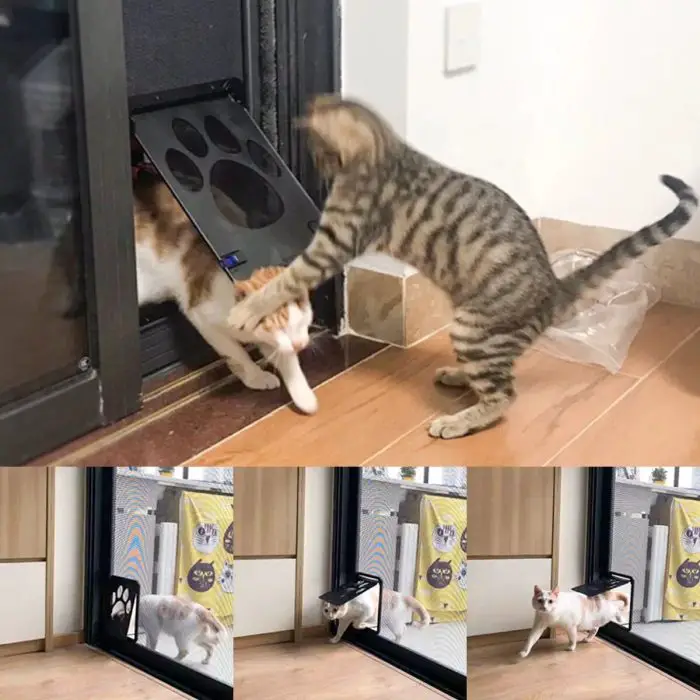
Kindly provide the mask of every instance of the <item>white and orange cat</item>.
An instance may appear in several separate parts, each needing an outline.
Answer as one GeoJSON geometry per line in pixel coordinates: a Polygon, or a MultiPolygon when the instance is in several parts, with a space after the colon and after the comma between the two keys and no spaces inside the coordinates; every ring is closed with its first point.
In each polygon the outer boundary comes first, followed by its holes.
{"type": "Polygon", "coordinates": [[[177,660],[181,661],[189,654],[191,643],[205,650],[203,663],[208,664],[216,646],[220,643],[222,635],[226,634],[226,629],[210,610],[199,604],[178,596],[149,594],[140,598],[139,609],[139,625],[145,631],[147,647],[155,651],[161,633],[173,637],[178,649],[177,660]]]}
{"type": "MultiPolygon", "coordinates": [[[[338,627],[335,636],[330,639],[330,643],[338,643],[347,629],[352,625],[355,629],[370,628],[376,628],[379,597],[379,586],[374,586],[349,602],[339,606],[324,601],[323,610],[323,616],[328,620],[338,620],[338,627]]],[[[396,642],[400,643],[414,612],[422,619],[415,625],[420,629],[430,624],[430,616],[426,608],[412,596],[404,595],[392,590],[384,589],[382,596],[382,629],[388,628],[394,636],[396,642]]]]}
{"type": "Polygon", "coordinates": [[[184,314],[208,344],[225,359],[232,373],[251,389],[270,390],[281,386],[278,377],[255,363],[243,346],[249,343],[257,345],[266,360],[277,369],[296,407],[304,413],[314,414],[319,404],[299,364],[298,353],[309,345],[309,329],[313,314],[308,296],[294,301],[264,319],[252,332],[239,332],[228,326],[227,317],[233,305],[282,272],[282,266],[257,269],[248,280],[231,282],[166,185],[155,175],[147,171],[140,171],[135,180],[134,227],[135,233],[138,298],[139,305],[175,300],[184,314]]]}
{"type": "Polygon", "coordinates": [[[550,591],[534,586],[532,604],[535,614],[533,625],[525,645],[519,654],[523,659],[527,657],[535,644],[547,629],[564,629],[569,639],[569,651],[575,651],[579,632],[585,633],[584,642],[591,642],[597,633],[599,628],[613,621],[624,624],[624,617],[629,604],[627,595],[623,591],[613,590],[590,597],[575,591],[561,591],[556,587],[550,591]]]}

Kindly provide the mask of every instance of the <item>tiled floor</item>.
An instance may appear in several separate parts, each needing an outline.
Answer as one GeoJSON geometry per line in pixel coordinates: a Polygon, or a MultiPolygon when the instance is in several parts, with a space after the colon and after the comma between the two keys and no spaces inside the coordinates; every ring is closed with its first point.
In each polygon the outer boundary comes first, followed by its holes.
{"type": "Polygon", "coordinates": [[[700,310],[660,303],[652,309],[619,374],[613,376],[601,368],[565,362],[533,349],[517,366],[519,397],[500,426],[457,440],[443,441],[430,438],[425,428],[431,418],[444,411],[455,411],[469,400],[458,391],[434,387],[433,374],[437,367],[451,363],[452,355],[445,330],[409,349],[387,348],[323,385],[318,391],[320,409],[316,417],[301,416],[286,406],[188,460],[189,465],[403,465],[450,465],[509,466],[633,464],[700,464],[700,310]]]}
{"type": "Polygon", "coordinates": [[[574,653],[568,652],[563,641],[557,649],[544,643],[537,647],[527,659],[521,660],[517,654],[523,642],[487,645],[474,648],[470,645],[469,652],[468,700],[614,700],[698,700],[700,696],[696,692],[601,641],[588,644],[581,644],[574,653]]]}

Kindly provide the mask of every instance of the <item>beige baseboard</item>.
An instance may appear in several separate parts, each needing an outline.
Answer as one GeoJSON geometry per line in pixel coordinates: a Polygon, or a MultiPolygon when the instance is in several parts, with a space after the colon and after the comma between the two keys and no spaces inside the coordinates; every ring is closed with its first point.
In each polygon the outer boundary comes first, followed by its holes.
{"type": "Polygon", "coordinates": [[[85,643],[84,642],[84,633],[83,631],[70,634],[58,635],[54,638],[54,648],[57,649],[64,648],[85,643]]]}
{"type": "MultiPolygon", "coordinates": [[[[671,303],[696,307],[700,307],[700,242],[672,238],[650,251],[640,260],[645,270],[647,280],[659,290],[662,300],[671,303]]],[[[566,249],[587,248],[598,252],[602,252],[633,232],[603,227],[588,226],[555,219],[541,218],[535,222],[549,254],[566,249]]]]}
{"type": "Polygon", "coordinates": [[[518,630],[488,634],[473,636],[467,638],[467,645],[468,649],[473,649],[522,642],[526,640],[530,630],[528,629],[518,630]]]}
{"type": "MultiPolygon", "coordinates": [[[[467,637],[467,645],[468,649],[482,648],[492,646],[524,643],[529,634],[530,629],[524,629],[497,633],[467,637]]],[[[550,630],[546,630],[541,638],[544,639],[555,639],[555,634],[550,630]]]]}
{"type": "MultiPolygon", "coordinates": [[[[0,646],[0,658],[15,656],[31,653],[42,652],[45,650],[46,642],[45,638],[1,645],[0,646]]],[[[58,635],[54,637],[54,649],[64,648],[84,643],[84,634],[81,632],[63,635],[58,635]]]]}
{"type": "MultiPolygon", "coordinates": [[[[277,644],[294,642],[294,630],[287,630],[272,633],[268,633],[241,637],[234,637],[234,650],[277,644]]],[[[301,641],[308,639],[327,637],[328,633],[326,626],[318,626],[314,627],[302,628],[301,633],[301,641]]]]}

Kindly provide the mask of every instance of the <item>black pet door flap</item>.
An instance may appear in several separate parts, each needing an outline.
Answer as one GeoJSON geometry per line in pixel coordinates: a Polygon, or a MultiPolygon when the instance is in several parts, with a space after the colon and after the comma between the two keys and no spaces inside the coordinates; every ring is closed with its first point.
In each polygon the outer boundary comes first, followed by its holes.
{"type": "Polygon", "coordinates": [[[626,574],[610,571],[599,576],[595,580],[571,589],[590,597],[602,594],[615,589],[629,585],[630,589],[628,605],[629,618],[626,627],[631,632],[633,623],[634,605],[635,582],[633,577],[626,574]]]}
{"type": "Polygon", "coordinates": [[[317,208],[244,108],[229,96],[191,103],[176,105],[132,115],[136,138],[195,226],[231,277],[247,278],[256,268],[273,265],[286,265],[307,246],[317,225],[319,214],[317,208]]]}
{"type": "Polygon", "coordinates": [[[319,599],[332,605],[341,606],[353,600],[372,588],[379,585],[378,597],[377,624],[376,629],[368,628],[364,628],[379,635],[381,628],[383,594],[383,583],[381,578],[370,574],[358,572],[353,580],[337,588],[320,595],[319,599]]]}
{"type": "Polygon", "coordinates": [[[116,576],[111,576],[108,585],[105,590],[104,607],[102,618],[105,622],[106,632],[110,636],[138,641],[140,586],[138,582],[127,578],[116,576]]]}

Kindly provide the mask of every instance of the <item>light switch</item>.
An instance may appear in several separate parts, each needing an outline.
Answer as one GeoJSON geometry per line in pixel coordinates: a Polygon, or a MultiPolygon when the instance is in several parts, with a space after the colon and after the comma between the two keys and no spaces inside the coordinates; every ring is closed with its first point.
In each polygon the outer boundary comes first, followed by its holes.
{"type": "Polygon", "coordinates": [[[476,67],[480,58],[481,30],[481,3],[468,2],[449,6],[445,8],[445,73],[449,75],[470,70],[476,67]]]}

